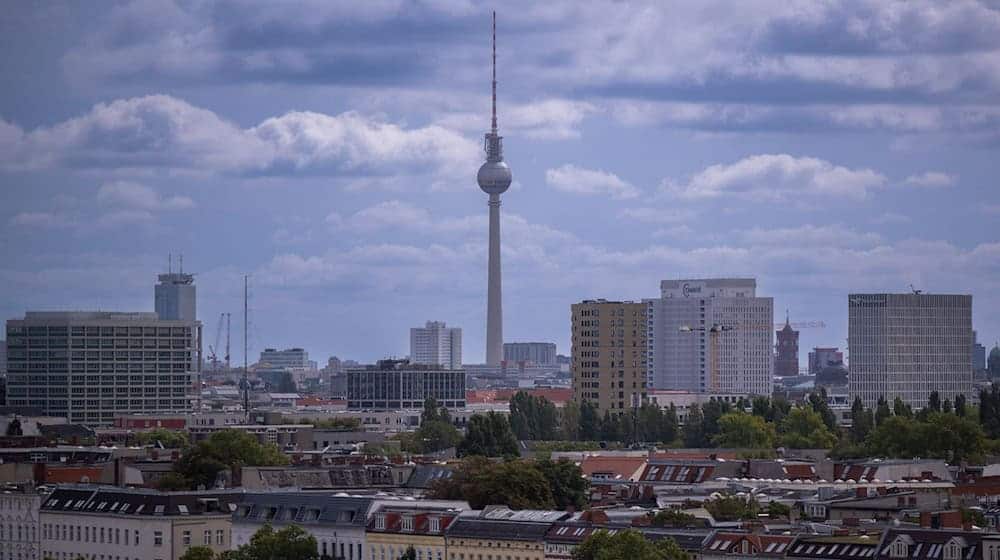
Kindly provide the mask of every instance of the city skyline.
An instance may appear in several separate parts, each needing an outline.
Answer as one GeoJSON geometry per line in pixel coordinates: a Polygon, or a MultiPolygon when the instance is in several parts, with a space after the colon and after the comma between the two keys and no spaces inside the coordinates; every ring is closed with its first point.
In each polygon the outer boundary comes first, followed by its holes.
{"type": "MultiPolygon", "coordinates": [[[[435,317],[465,330],[465,362],[485,357],[487,222],[474,178],[487,107],[489,5],[315,7],[310,11],[256,10],[252,18],[236,12],[160,3],[125,3],[84,8],[58,4],[12,6],[3,28],[10,45],[0,53],[1,71],[22,81],[0,94],[0,173],[5,201],[0,215],[4,320],[51,309],[151,311],[150,287],[171,253],[185,253],[186,270],[197,275],[199,319],[210,333],[220,312],[241,313],[243,273],[251,273],[251,357],[266,347],[305,347],[323,363],[329,355],[368,361],[407,351],[409,327],[435,317]]],[[[1000,17],[983,3],[866,3],[867,26],[833,5],[804,11],[782,3],[742,6],[707,4],[701,11],[662,5],[504,6],[499,23],[507,156],[519,170],[503,215],[506,341],[550,340],[569,353],[570,304],[587,299],[655,298],[660,280],[681,277],[755,276],[760,291],[774,297],[775,321],[823,321],[828,327],[801,331],[800,365],[811,347],[847,346],[847,293],[909,291],[973,294],[973,325],[988,348],[1000,337],[1000,246],[994,226],[1000,215],[991,162],[998,144],[1000,17]]]]}

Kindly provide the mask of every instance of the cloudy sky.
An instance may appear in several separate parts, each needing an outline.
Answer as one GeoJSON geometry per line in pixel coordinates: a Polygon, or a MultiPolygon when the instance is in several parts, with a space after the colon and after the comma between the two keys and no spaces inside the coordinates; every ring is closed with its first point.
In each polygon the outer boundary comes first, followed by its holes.
{"type": "MultiPolygon", "coordinates": [[[[265,346],[304,346],[321,362],[329,355],[365,360],[408,353],[408,328],[434,318],[464,329],[466,363],[484,359],[487,197],[475,185],[483,133],[489,125],[489,4],[458,0],[335,2],[299,2],[21,2],[8,4],[0,24],[0,251],[0,317],[9,318],[37,309],[151,310],[154,276],[167,267],[167,254],[184,254],[185,270],[197,273],[199,312],[211,344],[221,311],[241,322],[243,274],[251,274],[251,356],[265,346]]],[[[988,1],[579,2],[500,3],[498,39],[500,126],[516,181],[502,203],[506,340],[551,340],[569,352],[569,304],[584,298],[655,298],[660,279],[693,276],[755,276],[759,294],[774,296],[776,316],[827,324],[802,332],[802,347],[845,344],[848,292],[923,290],[974,294],[975,327],[990,345],[1000,334],[1000,202],[996,174],[1000,142],[1000,3],[988,1]]]]}

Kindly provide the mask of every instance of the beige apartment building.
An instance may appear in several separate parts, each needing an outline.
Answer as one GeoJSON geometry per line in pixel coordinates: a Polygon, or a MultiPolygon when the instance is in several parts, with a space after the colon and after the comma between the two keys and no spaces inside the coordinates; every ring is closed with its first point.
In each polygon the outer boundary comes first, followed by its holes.
{"type": "Polygon", "coordinates": [[[159,492],[149,490],[91,486],[69,486],[56,489],[43,501],[39,514],[42,557],[58,560],[75,560],[82,557],[88,560],[177,560],[193,546],[206,546],[218,553],[231,548],[232,511],[242,495],[241,491],[190,492],[159,492]]]}
{"type": "Polygon", "coordinates": [[[647,393],[646,368],[647,305],[641,302],[596,300],[586,300],[571,306],[572,316],[572,364],[574,398],[576,402],[589,401],[597,406],[600,412],[608,411],[619,414],[642,403],[647,393]]]}

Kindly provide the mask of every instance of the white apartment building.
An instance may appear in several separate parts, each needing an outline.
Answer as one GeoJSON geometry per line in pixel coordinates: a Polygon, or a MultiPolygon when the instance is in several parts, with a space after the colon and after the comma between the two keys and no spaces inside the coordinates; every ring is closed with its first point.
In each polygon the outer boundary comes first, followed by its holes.
{"type": "Polygon", "coordinates": [[[39,513],[42,557],[58,560],[75,560],[82,557],[91,560],[177,560],[193,546],[207,546],[217,553],[231,549],[232,513],[242,491],[190,492],[159,492],[151,490],[88,486],[67,486],[56,489],[42,503],[39,513]]]}
{"type": "Polygon", "coordinates": [[[462,369],[462,333],[461,328],[447,328],[445,322],[428,321],[423,328],[410,328],[410,359],[412,364],[437,365],[447,369],[462,369]]]}
{"type": "Polygon", "coordinates": [[[0,494],[0,560],[41,560],[40,547],[41,533],[39,523],[39,508],[44,495],[30,487],[0,494]]]}
{"type": "Polygon", "coordinates": [[[8,350],[7,405],[39,407],[44,415],[65,417],[71,422],[92,425],[110,425],[116,414],[186,412],[191,410],[201,363],[201,323],[196,321],[166,320],[151,312],[29,312],[21,319],[8,320],[6,327],[8,350]]]}
{"type": "Polygon", "coordinates": [[[774,362],[773,298],[756,296],[756,280],[751,278],[727,278],[723,279],[686,279],[661,281],[661,298],[647,301],[647,382],[656,389],[701,392],[771,395],[774,362]]]}
{"type": "Polygon", "coordinates": [[[850,294],[848,300],[849,317],[848,334],[848,347],[850,363],[849,389],[851,400],[859,396],[866,407],[874,408],[881,395],[891,404],[898,397],[915,409],[926,407],[931,391],[937,391],[942,402],[947,399],[953,402],[958,394],[971,397],[973,375],[970,350],[972,339],[972,295],[891,294],[850,294]]]}

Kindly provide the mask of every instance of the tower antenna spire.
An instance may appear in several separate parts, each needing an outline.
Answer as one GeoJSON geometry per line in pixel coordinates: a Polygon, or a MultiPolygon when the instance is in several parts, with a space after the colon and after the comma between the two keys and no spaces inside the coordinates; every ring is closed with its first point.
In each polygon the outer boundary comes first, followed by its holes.
{"type": "Polygon", "coordinates": [[[492,14],[492,122],[492,131],[495,135],[498,129],[496,104],[497,94],[496,63],[496,11],[494,10],[492,14]]]}

